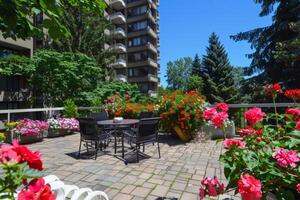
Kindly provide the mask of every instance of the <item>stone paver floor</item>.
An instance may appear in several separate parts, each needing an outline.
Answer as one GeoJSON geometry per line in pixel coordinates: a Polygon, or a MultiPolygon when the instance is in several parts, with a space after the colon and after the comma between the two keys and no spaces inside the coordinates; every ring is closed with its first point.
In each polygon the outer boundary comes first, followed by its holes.
{"type": "MultiPolygon", "coordinates": [[[[41,151],[45,170],[45,174],[52,174],[56,175],[63,181],[68,184],[74,184],[80,187],[89,187],[95,190],[101,190],[106,192],[110,199],[120,200],[157,199],[161,197],[176,198],[184,200],[194,200],[199,199],[198,194],[200,183],[204,176],[215,176],[220,177],[223,182],[225,181],[218,158],[222,150],[221,142],[217,145],[215,141],[208,141],[204,143],[193,143],[183,144],[170,136],[162,136],[161,147],[161,159],[158,159],[157,146],[152,144],[146,145],[146,154],[152,157],[141,161],[140,162],[126,165],[121,161],[114,157],[107,155],[99,155],[97,160],[91,159],[77,159],[75,155],[77,154],[79,142],[79,134],[63,137],[50,139],[46,139],[42,142],[29,145],[30,149],[41,151]]],[[[235,200],[240,198],[233,197],[235,200]]]]}

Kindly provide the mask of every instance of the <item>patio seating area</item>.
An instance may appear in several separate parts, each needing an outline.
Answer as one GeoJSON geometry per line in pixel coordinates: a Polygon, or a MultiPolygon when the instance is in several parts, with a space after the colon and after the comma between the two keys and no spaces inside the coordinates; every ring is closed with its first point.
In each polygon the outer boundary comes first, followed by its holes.
{"type": "MultiPolygon", "coordinates": [[[[126,200],[133,199],[181,199],[188,200],[199,199],[199,191],[200,181],[206,176],[215,176],[220,177],[223,182],[226,182],[222,172],[222,168],[218,158],[222,151],[222,143],[216,144],[216,142],[210,140],[203,143],[183,143],[171,135],[164,135],[160,134],[161,158],[158,158],[157,149],[156,145],[147,144],[145,153],[151,157],[132,164],[125,165],[124,162],[112,156],[103,154],[99,154],[97,160],[92,159],[88,159],[83,156],[79,159],[77,158],[78,146],[80,139],[79,133],[67,136],[58,138],[45,139],[41,142],[29,145],[27,146],[33,150],[39,150],[42,154],[42,158],[44,162],[45,174],[54,174],[67,184],[74,184],[80,187],[88,187],[94,190],[101,190],[106,192],[110,199],[126,200]]],[[[113,151],[113,144],[110,144],[106,151],[113,151]]],[[[221,199],[228,197],[223,195],[218,198],[221,199]]],[[[234,199],[240,199],[237,197],[231,197],[234,199]]]]}

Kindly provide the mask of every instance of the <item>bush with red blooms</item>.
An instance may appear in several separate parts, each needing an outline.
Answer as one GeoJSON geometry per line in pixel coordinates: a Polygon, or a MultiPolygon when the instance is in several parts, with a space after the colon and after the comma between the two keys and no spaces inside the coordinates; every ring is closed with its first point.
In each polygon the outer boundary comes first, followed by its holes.
{"type": "Polygon", "coordinates": [[[3,174],[2,178],[0,178],[0,199],[13,199],[17,189],[22,185],[24,185],[24,189],[20,193],[18,197],[19,200],[38,199],[55,199],[55,197],[52,193],[48,185],[44,184],[43,179],[37,179],[41,176],[41,172],[43,169],[43,165],[40,156],[40,152],[34,152],[29,149],[25,146],[19,145],[17,141],[13,141],[13,145],[5,144],[0,145],[0,167],[3,174]],[[27,180],[31,180],[30,182],[31,183],[27,184],[27,180]]]}
{"type": "MultiPolygon", "coordinates": [[[[279,199],[300,199],[299,185],[300,183],[300,108],[288,108],[285,113],[281,114],[277,113],[265,113],[259,108],[253,108],[246,111],[244,115],[248,125],[242,129],[238,129],[241,139],[228,139],[224,141],[224,147],[228,150],[220,156],[220,160],[224,163],[224,172],[228,182],[227,190],[235,189],[245,200],[265,199],[268,194],[273,193],[279,199]]],[[[281,89],[276,87],[269,87],[268,90],[274,94],[280,94],[281,89]]]]}
{"type": "Polygon", "coordinates": [[[224,192],[224,184],[221,184],[217,177],[205,177],[201,182],[201,186],[199,190],[199,192],[200,200],[204,199],[205,196],[208,196],[215,197],[224,192]]]}
{"type": "Polygon", "coordinates": [[[292,89],[294,90],[289,90],[285,91],[284,95],[288,98],[292,99],[295,103],[300,102],[300,89],[292,89]]]}
{"type": "Polygon", "coordinates": [[[168,94],[163,95],[159,103],[159,109],[158,113],[162,119],[163,125],[166,130],[172,130],[176,126],[187,132],[189,134],[189,138],[192,139],[196,130],[203,122],[203,113],[205,101],[203,96],[200,96],[197,92],[193,91],[185,93],[181,91],[175,91],[174,93],[168,94]]]}

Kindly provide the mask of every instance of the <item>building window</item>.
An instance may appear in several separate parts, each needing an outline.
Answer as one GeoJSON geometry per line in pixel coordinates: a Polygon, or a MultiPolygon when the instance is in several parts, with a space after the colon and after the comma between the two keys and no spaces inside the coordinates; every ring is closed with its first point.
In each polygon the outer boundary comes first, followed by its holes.
{"type": "Polygon", "coordinates": [[[131,47],[139,46],[147,44],[148,40],[148,37],[146,36],[141,36],[143,37],[138,37],[130,39],[128,42],[128,46],[131,47]]]}
{"type": "Polygon", "coordinates": [[[128,76],[131,77],[144,77],[148,75],[149,73],[149,68],[147,67],[141,67],[137,68],[129,68],[128,72],[128,76]]]}
{"type": "Polygon", "coordinates": [[[147,28],[148,26],[148,22],[149,21],[145,20],[143,21],[142,21],[131,24],[128,25],[128,31],[131,32],[143,30],[147,28]]]}
{"type": "Polygon", "coordinates": [[[149,10],[147,5],[143,5],[145,6],[136,7],[128,9],[128,17],[132,17],[142,15],[148,12],[148,10],[149,10]]]}
{"type": "Polygon", "coordinates": [[[140,52],[136,53],[128,54],[128,60],[129,62],[133,62],[146,61],[148,57],[148,56],[147,52],[140,52]]]}

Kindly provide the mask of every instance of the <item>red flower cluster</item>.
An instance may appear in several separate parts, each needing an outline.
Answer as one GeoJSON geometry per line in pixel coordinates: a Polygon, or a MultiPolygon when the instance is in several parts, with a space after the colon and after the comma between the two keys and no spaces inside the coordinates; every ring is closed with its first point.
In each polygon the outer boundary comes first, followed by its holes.
{"type": "Polygon", "coordinates": [[[223,145],[224,143],[224,148],[227,149],[234,147],[237,147],[242,149],[246,147],[244,142],[238,139],[225,139],[223,145]]]}
{"type": "Polygon", "coordinates": [[[256,179],[252,176],[247,174],[243,175],[242,174],[241,178],[238,182],[238,191],[241,195],[244,200],[258,200],[262,198],[262,190],[261,192],[262,185],[260,181],[256,179]]]}
{"type": "Polygon", "coordinates": [[[297,190],[299,194],[300,192],[300,183],[298,183],[296,187],[297,187],[297,190]]]}
{"type": "Polygon", "coordinates": [[[228,119],[228,105],[224,103],[220,103],[216,105],[216,107],[209,109],[204,111],[204,117],[206,120],[210,120],[214,126],[219,128],[224,125],[225,120],[228,119]]]}
{"type": "Polygon", "coordinates": [[[261,108],[255,108],[257,107],[250,109],[244,113],[244,115],[249,125],[254,125],[259,122],[263,120],[263,118],[266,114],[263,112],[262,112],[261,108]]]}
{"type": "Polygon", "coordinates": [[[215,197],[220,194],[222,194],[224,191],[224,184],[221,184],[219,180],[215,177],[213,178],[209,177],[205,177],[201,182],[202,185],[199,190],[199,195],[201,200],[207,195],[215,197]]]}
{"type": "Polygon", "coordinates": [[[246,126],[248,127],[242,129],[238,129],[238,132],[241,138],[242,137],[249,135],[260,135],[260,131],[258,131],[249,126],[246,126]]]}
{"type": "Polygon", "coordinates": [[[288,108],[285,113],[293,116],[293,120],[296,121],[300,120],[300,109],[298,108],[288,108]]]}
{"type": "Polygon", "coordinates": [[[277,83],[273,84],[274,85],[270,84],[263,86],[264,91],[265,89],[266,95],[271,95],[271,96],[278,93],[283,93],[281,86],[277,83]]]}
{"type": "Polygon", "coordinates": [[[300,101],[300,89],[292,89],[294,90],[289,90],[285,91],[284,95],[288,98],[289,98],[296,102],[300,101]]]}
{"type": "Polygon", "coordinates": [[[18,195],[18,200],[54,200],[56,199],[55,195],[51,192],[51,189],[49,185],[45,184],[45,182],[43,178],[38,178],[40,179],[35,179],[30,182],[26,189],[23,189],[18,195]]]}
{"type": "Polygon", "coordinates": [[[273,154],[273,159],[274,157],[277,161],[277,164],[282,167],[286,167],[290,166],[290,167],[294,168],[298,165],[295,164],[298,162],[300,162],[300,158],[298,156],[297,152],[293,150],[287,151],[285,149],[281,148],[278,151],[273,154]]]}
{"type": "Polygon", "coordinates": [[[43,170],[42,162],[40,158],[40,154],[38,151],[34,152],[33,152],[30,150],[25,146],[19,145],[17,141],[13,141],[13,145],[9,145],[5,144],[1,146],[0,153],[0,162],[2,163],[6,163],[10,162],[19,163],[27,162],[30,168],[36,169],[40,171],[43,170]]]}
{"type": "Polygon", "coordinates": [[[299,120],[296,125],[295,129],[300,131],[300,120],[299,120]]]}

